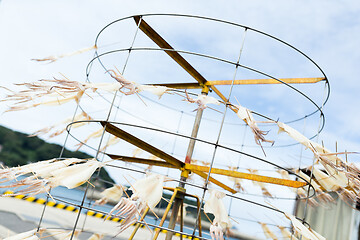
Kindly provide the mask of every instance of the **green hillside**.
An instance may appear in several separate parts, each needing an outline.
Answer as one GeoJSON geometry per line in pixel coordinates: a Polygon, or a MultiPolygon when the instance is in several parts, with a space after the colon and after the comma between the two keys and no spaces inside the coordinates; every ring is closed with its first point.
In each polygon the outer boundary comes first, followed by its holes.
{"type": "MultiPolygon", "coordinates": [[[[62,148],[60,145],[47,143],[43,140],[37,137],[29,137],[25,134],[0,126],[0,162],[9,167],[13,167],[43,160],[51,159],[59,156],[62,148]]],[[[62,157],[69,158],[71,157],[83,159],[86,158],[91,158],[91,156],[83,152],[76,152],[70,151],[65,149],[62,157]]],[[[100,178],[110,182],[114,182],[110,177],[106,171],[103,167],[100,171],[100,178]]]]}

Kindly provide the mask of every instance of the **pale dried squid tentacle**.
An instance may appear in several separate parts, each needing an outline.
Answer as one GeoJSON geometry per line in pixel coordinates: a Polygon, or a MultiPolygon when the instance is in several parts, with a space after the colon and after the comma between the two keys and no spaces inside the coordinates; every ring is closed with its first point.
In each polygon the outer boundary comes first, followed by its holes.
{"type": "Polygon", "coordinates": [[[123,231],[133,223],[137,221],[142,213],[145,211],[146,207],[149,207],[152,211],[160,201],[162,196],[163,191],[163,187],[164,177],[156,174],[152,174],[142,179],[138,180],[132,185],[130,189],[133,193],[130,198],[121,198],[118,204],[111,210],[109,214],[115,213],[115,216],[120,216],[125,217],[123,222],[120,225],[120,231],[118,234],[123,231]]]}
{"type": "Polygon", "coordinates": [[[4,183],[8,181],[15,180],[17,178],[18,174],[18,172],[19,168],[13,168],[3,167],[1,164],[0,173],[0,181],[1,179],[0,183],[4,183]],[[2,180],[3,179],[5,180],[2,180]]]}
{"type": "Polygon", "coordinates": [[[309,205],[314,207],[319,206],[319,203],[313,198],[309,198],[308,197],[307,190],[302,189],[304,188],[300,188],[294,189],[292,187],[292,191],[298,194],[298,196],[305,199],[306,198],[308,198],[307,200],[308,200],[309,205]]]}
{"type": "Polygon", "coordinates": [[[106,72],[109,72],[111,77],[117,80],[121,85],[120,89],[118,90],[126,95],[129,95],[134,94],[138,92],[137,85],[135,82],[132,82],[126,79],[119,71],[117,72],[115,72],[115,71],[111,69],[106,72]],[[125,88],[129,90],[126,92],[121,91],[122,88],[125,88]]]}
{"type": "Polygon", "coordinates": [[[41,62],[46,62],[51,63],[56,61],[61,58],[68,57],[79,54],[89,51],[94,50],[92,49],[97,49],[97,46],[96,45],[89,47],[85,48],[69,53],[62,54],[57,56],[49,56],[44,58],[38,59],[32,59],[30,60],[41,62]]]}
{"type": "MultiPolygon", "coordinates": [[[[54,99],[40,101],[40,102],[32,104],[16,104],[16,103],[7,110],[5,112],[15,111],[24,110],[42,105],[52,106],[57,105],[61,105],[71,101],[74,100],[77,102],[79,102],[84,92],[83,91],[79,91],[79,92],[64,94],[54,97],[52,98],[54,99]]],[[[30,100],[25,100],[28,101],[30,100]]]]}
{"type": "Polygon", "coordinates": [[[267,135],[268,131],[264,131],[259,129],[250,110],[244,107],[239,104],[240,105],[235,106],[238,110],[236,114],[241,119],[249,126],[252,131],[253,132],[256,144],[261,145],[261,142],[267,142],[273,144],[274,142],[275,141],[265,139],[265,135],[267,135]]]}
{"type": "Polygon", "coordinates": [[[217,223],[216,225],[212,224],[210,227],[210,233],[212,240],[224,240],[223,231],[223,230],[217,223]]]}
{"type": "Polygon", "coordinates": [[[42,193],[48,192],[51,187],[57,187],[49,181],[45,179],[40,179],[33,177],[35,176],[31,176],[19,181],[18,181],[11,185],[7,185],[6,187],[11,188],[15,188],[24,187],[24,188],[20,190],[10,194],[5,194],[1,196],[7,196],[28,195],[36,195],[42,193]]]}
{"type": "Polygon", "coordinates": [[[132,224],[137,221],[140,215],[139,214],[139,209],[138,211],[139,207],[141,212],[144,208],[139,201],[132,200],[128,198],[122,197],[118,204],[114,206],[112,210],[109,213],[109,215],[113,215],[118,217],[122,217],[124,218],[119,226],[119,231],[116,235],[116,236],[122,232],[132,224]]]}
{"type": "Polygon", "coordinates": [[[35,82],[29,83],[16,84],[27,88],[27,90],[23,90],[18,92],[12,91],[12,93],[6,96],[6,98],[0,101],[14,102],[12,106],[6,111],[11,111],[22,110],[34,107],[41,105],[60,105],[68,102],[74,100],[78,103],[84,94],[88,95],[90,97],[89,93],[85,93],[86,90],[90,89],[94,91],[99,90],[97,89],[112,92],[116,91],[123,86],[119,83],[83,83],[66,79],[44,80],[46,79],[35,82]],[[33,102],[33,104],[26,104],[29,102],[33,102]]]}

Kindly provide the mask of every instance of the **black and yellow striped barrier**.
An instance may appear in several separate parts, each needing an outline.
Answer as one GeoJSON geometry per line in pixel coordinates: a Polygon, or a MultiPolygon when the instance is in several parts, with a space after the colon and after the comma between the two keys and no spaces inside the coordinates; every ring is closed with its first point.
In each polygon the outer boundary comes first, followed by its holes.
{"type": "MultiPolygon", "coordinates": [[[[60,209],[62,209],[73,212],[79,212],[79,208],[74,206],[61,203],[57,203],[53,201],[46,201],[46,199],[23,195],[18,195],[14,196],[12,191],[7,191],[3,193],[3,196],[9,195],[9,197],[13,197],[19,199],[25,200],[26,201],[44,205],[45,204],[50,207],[54,207],[60,209]]],[[[108,220],[116,222],[120,222],[123,220],[122,219],[115,217],[108,216],[104,214],[96,212],[91,210],[87,210],[85,213],[86,215],[91,216],[98,218],[105,219],[107,216],[106,220],[108,220]]],[[[183,238],[186,238],[191,239],[191,236],[185,235],[183,235],[183,238]]],[[[180,238],[181,233],[174,233],[175,236],[179,236],[180,238]]],[[[141,228],[145,228],[145,224],[141,224],[140,226],[141,228]]],[[[165,233],[168,231],[166,230],[160,230],[160,232],[165,233]]],[[[195,240],[200,240],[197,238],[192,238],[195,240]]],[[[132,225],[136,225],[136,222],[135,224],[132,225]]]]}

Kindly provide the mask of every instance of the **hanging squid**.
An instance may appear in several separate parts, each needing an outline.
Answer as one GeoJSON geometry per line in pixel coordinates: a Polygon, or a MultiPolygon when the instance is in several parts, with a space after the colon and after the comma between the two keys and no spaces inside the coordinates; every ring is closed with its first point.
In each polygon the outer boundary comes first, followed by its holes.
{"type": "Polygon", "coordinates": [[[186,98],[184,99],[190,103],[196,103],[198,106],[198,108],[193,111],[196,111],[200,109],[204,109],[207,108],[207,104],[213,104],[220,105],[220,102],[216,99],[213,97],[201,94],[198,95],[196,99],[190,97],[186,90],[185,91],[186,98]]]}
{"type": "Polygon", "coordinates": [[[357,194],[353,189],[349,190],[345,188],[346,186],[342,184],[337,179],[330,175],[329,175],[314,167],[310,167],[310,169],[312,169],[314,176],[316,180],[325,190],[329,192],[332,191],[336,192],[341,199],[346,202],[355,202],[359,199],[358,198],[357,194]]]}
{"type": "Polygon", "coordinates": [[[106,71],[109,72],[111,77],[117,80],[117,81],[120,85],[119,89],[118,90],[122,93],[126,95],[131,95],[136,93],[137,92],[137,88],[136,83],[128,80],[124,77],[123,76],[119,71],[117,72],[116,73],[113,69],[106,71]],[[124,88],[129,90],[126,93],[120,90],[124,88]]]}
{"type": "Polygon", "coordinates": [[[334,200],[329,193],[325,192],[321,189],[321,187],[314,179],[311,181],[310,181],[310,177],[306,174],[300,170],[297,170],[296,173],[300,176],[304,178],[306,180],[311,183],[315,190],[316,194],[316,198],[320,201],[325,203],[334,202],[334,200]]]}
{"type": "Polygon", "coordinates": [[[6,167],[6,168],[3,167],[0,171],[0,179],[5,179],[1,181],[2,183],[13,180],[17,180],[18,177],[23,175],[25,174],[32,173],[38,169],[47,168],[48,166],[56,161],[56,159],[51,159],[49,160],[41,161],[33,163],[29,163],[29,164],[18,167],[14,167],[10,168],[6,167]]]}
{"type": "Polygon", "coordinates": [[[168,92],[170,89],[164,86],[159,86],[145,85],[137,84],[137,92],[141,92],[143,91],[151,93],[157,96],[158,96],[159,100],[166,92],[168,92]]]}
{"type": "Polygon", "coordinates": [[[84,163],[78,163],[85,160],[72,158],[58,161],[53,160],[49,160],[36,163],[33,163],[19,167],[9,169],[14,172],[15,179],[8,179],[11,180],[16,180],[7,185],[1,185],[2,188],[11,188],[26,187],[13,194],[5,194],[8,195],[17,195],[24,194],[35,195],[40,193],[49,192],[50,189],[61,185],[71,189],[79,186],[86,182],[97,169],[106,165],[94,159],[88,160],[84,163]],[[15,178],[28,173],[33,173],[32,175],[20,180],[15,178]]]}
{"type": "Polygon", "coordinates": [[[285,217],[290,220],[293,226],[294,232],[302,236],[302,239],[315,240],[326,240],[325,238],[315,231],[309,227],[307,227],[299,220],[294,216],[290,214],[284,212],[285,217]]]}
{"type": "Polygon", "coordinates": [[[168,87],[162,86],[142,85],[128,80],[121,74],[119,70],[115,71],[111,69],[106,72],[109,72],[111,77],[115,79],[119,82],[121,86],[118,90],[122,93],[126,95],[130,95],[141,92],[142,91],[146,91],[151,93],[159,97],[159,100],[169,89],[168,87]],[[124,88],[129,90],[126,92],[120,90],[124,88]]]}
{"type": "Polygon", "coordinates": [[[152,174],[142,179],[138,180],[132,185],[130,189],[133,193],[130,198],[122,197],[117,205],[116,204],[109,213],[111,215],[124,217],[123,223],[121,221],[120,228],[118,235],[139,219],[140,216],[148,206],[150,210],[153,210],[160,201],[163,193],[163,188],[164,176],[159,175],[155,174],[152,174]]]}
{"type": "MultiPolygon", "coordinates": [[[[308,200],[308,204],[309,202],[310,206],[317,206],[319,205],[317,201],[315,199],[311,198],[309,198],[308,197],[308,191],[307,189],[303,188],[290,188],[290,190],[297,194],[300,197],[305,199],[306,197],[308,200]]],[[[290,178],[290,177],[288,172],[284,170],[280,169],[281,170],[278,170],[283,179],[292,180],[294,180],[290,178]]],[[[311,182],[314,183],[314,181],[311,182]]]]}
{"type": "Polygon", "coordinates": [[[267,140],[266,141],[265,136],[269,132],[260,130],[256,123],[250,110],[244,107],[239,104],[240,105],[235,106],[238,110],[236,114],[241,119],[249,126],[252,131],[253,132],[256,144],[261,145],[261,142],[268,142],[273,144],[274,142],[275,141],[267,140]]]}
{"type": "Polygon", "coordinates": [[[109,83],[93,83],[72,81],[68,79],[59,79],[47,80],[45,79],[34,82],[15,84],[27,88],[18,92],[6,89],[12,93],[8,95],[0,101],[14,102],[6,112],[13,111],[23,110],[42,105],[60,105],[74,100],[78,103],[84,94],[92,98],[93,93],[98,90],[109,92],[115,92],[119,90],[126,95],[137,93],[141,91],[147,91],[160,97],[170,89],[160,86],[142,85],[126,80],[121,74],[111,70],[108,71],[112,72],[111,76],[117,80],[117,82],[109,83]],[[126,88],[130,90],[126,92],[121,91],[122,88],[126,88]],[[32,105],[28,103],[33,102],[32,105]]]}
{"type": "Polygon", "coordinates": [[[103,205],[107,203],[110,200],[116,202],[118,202],[122,196],[124,191],[124,187],[119,185],[113,185],[115,186],[106,189],[99,194],[103,197],[102,198],[95,201],[95,204],[99,205],[103,205]]]}
{"type": "MultiPolygon", "coordinates": [[[[283,123],[277,122],[279,128],[279,132],[285,132],[291,137],[312,151],[316,160],[323,165],[327,173],[322,183],[315,177],[320,184],[325,189],[329,191],[341,191],[341,196],[348,200],[352,199],[355,200],[354,195],[359,192],[360,188],[360,173],[359,169],[350,164],[345,163],[338,155],[341,154],[347,154],[347,152],[341,153],[332,153],[327,149],[321,145],[310,140],[300,133],[294,129],[283,123]],[[322,185],[332,185],[335,190],[329,190],[322,185]],[[336,182],[336,188],[334,183],[332,182],[336,182]],[[345,189],[347,188],[351,188],[351,190],[345,189]]],[[[319,177],[322,174],[317,171],[319,177]]]]}
{"type": "Polygon", "coordinates": [[[211,226],[210,227],[210,232],[212,239],[213,240],[224,240],[223,234],[223,230],[227,229],[227,228],[231,227],[231,223],[225,207],[221,199],[225,197],[225,193],[223,193],[213,189],[211,189],[210,191],[209,189],[210,196],[206,202],[205,203],[204,208],[204,212],[206,213],[210,213],[214,215],[214,219],[211,226]]]}
{"type": "Polygon", "coordinates": [[[278,121],[277,124],[279,128],[279,133],[284,132],[286,132],[289,136],[309,149],[313,152],[316,159],[321,161],[320,162],[325,166],[326,165],[332,166],[331,167],[341,171],[345,170],[344,164],[346,164],[336,155],[343,154],[341,153],[332,153],[327,149],[321,145],[317,143],[312,141],[300,133],[298,131],[283,123],[278,121]],[[340,168],[338,167],[342,167],[342,169],[340,168]]]}

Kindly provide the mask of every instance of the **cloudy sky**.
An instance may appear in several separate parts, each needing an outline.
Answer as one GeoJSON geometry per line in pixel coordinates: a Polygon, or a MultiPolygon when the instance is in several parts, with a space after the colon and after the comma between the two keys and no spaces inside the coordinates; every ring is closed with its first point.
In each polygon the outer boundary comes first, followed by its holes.
{"type": "MultiPolygon", "coordinates": [[[[93,45],[97,33],[107,24],[117,19],[135,14],[158,13],[174,13],[198,15],[222,19],[251,27],[275,36],[289,43],[309,56],[323,69],[330,82],[331,91],[330,98],[325,107],[326,125],[318,140],[323,141],[329,149],[334,150],[337,141],[339,151],[358,151],[360,147],[359,108],[359,85],[358,81],[360,53],[357,46],[360,41],[360,4],[355,1],[198,1],[40,1],[1,0],[0,5],[0,30],[2,34],[0,41],[1,56],[0,61],[0,82],[3,87],[13,88],[13,83],[30,82],[40,79],[49,79],[62,73],[72,80],[86,81],[85,70],[94,53],[90,52],[63,59],[51,64],[38,63],[29,59],[63,54],[93,45]]],[[[242,28],[236,28],[203,21],[167,18],[148,18],[149,22],[175,47],[179,49],[198,52],[236,61],[238,57],[244,32],[242,28]]],[[[240,63],[266,72],[277,77],[320,77],[320,72],[294,51],[262,36],[249,31],[246,35],[240,63]]],[[[164,96],[160,103],[184,112],[169,109],[145,99],[147,107],[135,96],[118,99],[121,105],[115,119],[148,126],[159,127],[188,134],[191,130],[195,106],[185,104],[179,96],[164,96]],[[128,116],[129,111],[136,117],[128,116]]],[[[310,113],[314,108],[308,101],[284,86],[260,86],[256,88],[252,87],[234,88],[234,94],[243,105],[253,110],[283,121],[289,121],[310,113]]],[[[186,73],[180,69],[163,54],[138,51],[131,56],[124,76],[142,83],[193,81],[186,73]]],[[[57,109],[45,108],[0,114],[0,124],[19,131],[29,133],[67,118],[74,112],[75,104],[68,104],[57,109]]],[[[129,47],[136,29],[135,24],[129,20],[106,30],[99,40],[99,52],[129,47]]],[[[192,56],[186,55],[187,59],[193,63],[205,77],[212,80],[233,78],[236,69],[232,66],[192,56]]],[[[239,120],[239,134],[235,136],[231,134],[234,128],[231,124],[224,126],[221,142],[236,147],[245,146],[245,151],[263,157],[261,150],[254,144],[250,131],[245,138],[244,127],[239,120]]],[[[203,121],[200,137],[214,141],[218,134],[221,114],[208,110],[204,116],[217,121],[203,121]]],[[[284,156],[277,150],[265,149],[269,159],[278,158],[277,163],[286,167],[298,165],[301,148],[297,147],[284,156]]],[[[153,133],[147,140],[161,139],[158,144],[179,157],[184,155],[181,143],[186,140],[177,139],[177,149],[172,151],[174,138],[167,142],[168,136],[153,133]]],[[[319,115],[292,125],[309,137],[315,132],[319,123],[319,115]]],[[[302,86],[298,87],[320,105],[324,95],[324,83],[313,86],[302,86]]],[[[104,118],[108,109],[105,101],[84,105],[96,118],[104,118]]],[[[123,52],[103,58],[109,68],[122,67],[127,54],[123,52]]],[[[90,81],[112,81],[110,77],[105,78],[103,69],[95,63],[90,76],[90,81]]],[[[275,139],[275,147],[292,140],[277,136],[276,129],[266,125],[265,130],[270,130],[269,139],[275,139]]],[[[133,46],[140,47],[156,47],[140,32],[133,46]]],[[[195,153],[196,157],[211,160],[212,153],[206,150],[208,146],[201,146],[195,153]]],[[[220,151],[228,160],[227,165],[237,165],[239,157],[235,154],[220,151]]],[[[256,74],[240,69],[235,78],[261,78],[256,74]]],[[[226,120],[230,123],[236,122],[236,116],[228,112],[226,120]]],[[[95,127],[77,132],[82,139],[95,127]]],[[[263,168],[253,163],[244,163],[243,167],[263,168]]],[[[49,141],[63,143],[64,135],[49,141]]],[[[4,112],[8,107],[8,103],[1,103],[0,111],[4,112]]],[[[253,235],[262,236],[256,228],[253,235]]],[[[360,157],[352,156],[350,160],[357,161],[360,157]]],[[[69,143],[69,148],[75,149],[74,143],[69,143]]],[[[131,150],[124,149],[125,154],[131,154],[131,150]]],[[[6,96],[6,91],[1,91],[1,97],[6,96]]],[[[223,88],[227,95],[229,89],[223,88]]],[[[252,217],[245,213],[246,218],[252,217]]],[[[310,162],[311,158],[303,160],[310,162]]]]}

